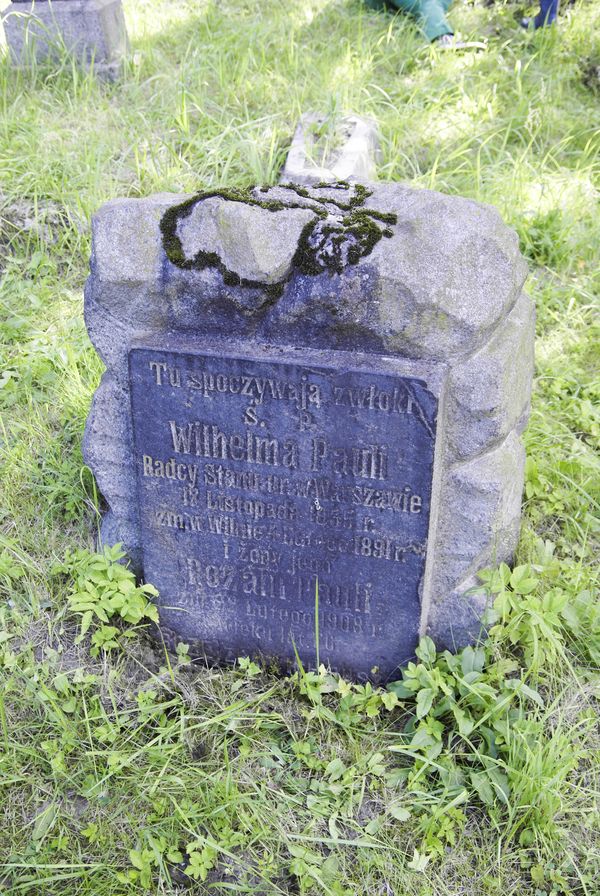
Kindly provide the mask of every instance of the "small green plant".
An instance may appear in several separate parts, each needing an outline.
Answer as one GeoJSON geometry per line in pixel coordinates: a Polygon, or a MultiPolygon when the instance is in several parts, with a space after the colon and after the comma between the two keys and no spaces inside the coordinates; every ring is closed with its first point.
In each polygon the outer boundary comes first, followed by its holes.
{"type": "Polygon", "coordinates": [[[145,848],[140,850],[132,849],[129,853],[129,858],[134,870],[128,874],[129,880],[134,881],[139,880],[141,886],[145,889],[149,889],[152,881],[152,869],[157,863],[157,858],[154,850],[150,848],[145,848]]]}
{"type": "Polygon", "coordinates": [[[565,592],[557,588],[551,589],[541,596],[536,592],[539,580],[529,565],[518,566],[512,572],[505,563],[493,572],[484,572],[480,575],[488,592],[495,596],[489,619],[494,624],[490,630],[490,637],[506,639],[514,647],[519,646],[523,651],[527,666],[535,674],[551,650],[560,652],[562,646],[564,623],[561,616],[569,598],[565,592]]]}
{"type": "Polygon", "coordinates": [[[25,574],[25,570],[21,564],[16,560],[13,552],[7,549],[3,549],[0,553],[0,586],[3,586],[8,591],[18,579],[22,578],[25,574]]]}
{"type": "Polygon", "coordinates": [[[217,860],[218,852],[216,848],[200,840],[188,845],[187,851],[188,861],[185,872],[188,876],[195,880],[205,881],[208,875],[209,871],[213,869],[217,860]]]}
{"type": "Polygon", "coordinates": [[[509,787],[502,756],[510,739],[509,727],[526,716],[519,696],[540,706],[544,704],[539,694],[518,679],[505,676],[507,670],[493,666],[489,647],[468,647],[455,656],[446,651],[438,655],[432,639],[425,637],[416,650],[420,663],[408,663],[401,680],[387,686],[400,699],[414,701],[415,710],[401,736],[403,743],[391,746],[390,750],[401,754],[410,760],[405,775],[409,789],[420,789],[430,780],[442,785],[453,798],[468,793],[475,794],[485,805],[492,806],[507,799],[509,787]]]}
{"type": "Polygon", "coordinates": [[[158,623],[158,610],[150,598],[158,596],[158,591],[150,584],[137,585],[134,573],[120,562],[125,556],[121,544],[112,547],[104,546],[102,553],[92,553],[83,549],[68,553],[64,563],[55,568],[55,572],[72,575],[75,581],[68,599],[69,608],[81,617],[79,641],[83,639],[94,623],[102,623],[92,636],[92,651],[109,650],[118,646],[117,638],[119,631],[115,626],[107,624],[117,617],[128,623],[135,625],[146,619],[158,623]]]}
{"type": "Polygon", "coordinates": [[[247,678],[253,678],[260,675],[261,670],[258,665],[247,657],[238,657],[237,664],[240,670],[242,670],[247,678]]]}

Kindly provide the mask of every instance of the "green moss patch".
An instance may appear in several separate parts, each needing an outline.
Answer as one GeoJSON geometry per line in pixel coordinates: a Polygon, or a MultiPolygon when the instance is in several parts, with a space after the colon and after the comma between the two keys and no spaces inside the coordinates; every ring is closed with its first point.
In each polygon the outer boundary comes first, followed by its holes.
{"type": "Polygon", "coordinates": [[[199,193],[182,203],[172,207],[163,215],[160,225],[165,253],[171,263],[184,270],[200,270],[210,267],[218,269],[227,285],[263,289],[273,301],[282,294],[286,284],[296,270],[306,276],[316,276],[325,272],[341,274],[346,266],[357,264],[370,253],[382,237],[392,237],[392,228],[397,222],[397,215],[366,208],[365,203],[372,193],[364,185],[339,182],[332,184],[321,183],[311,190],[296,184],[285,184],[278,189],[289,191],[289,201],[268,199],[265,195],[269,188],[259,187],[249,190],[216,190],[199,193]],[[217,253],[200,251],[191,259],[186,258],[177,231],[179,222],[189,216],[198,203],[214,197],[255,206],[270,212],[276,212],[288,209],[308,209],[315,213],[315,220],[308,223],[302,231],[289,274],[278,283],[272,284],[243,278],[227,268],[217,253]],[[346,195],[341,199],[315,194],[315,190],[342,190],[346,195]]]}

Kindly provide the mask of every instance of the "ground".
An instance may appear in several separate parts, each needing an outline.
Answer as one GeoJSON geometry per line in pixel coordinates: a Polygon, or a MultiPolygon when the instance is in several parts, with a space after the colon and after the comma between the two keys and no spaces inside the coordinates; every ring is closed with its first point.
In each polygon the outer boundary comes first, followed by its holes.
{"type": "Polygon", "coordinates": [[[520,32],[515,21],[529,8],[516,3],[455,3],[450,19],[464,35],[488,39],[485,53],[445,54],[427,46],[409,20],[368,11],[356,0],[124,0],[132,51],[121,80],[108,85],[82,73],[67,60],[19,73],[0,62],[0,591],[0,894],[123,896],[136,893],[375,894],[386,896],[565,894],[596,896],[600,891],[599,783],[600,613],[594,588],[598,547],[598,343],[600,115],[600,7],[592,0],[563,4],[558,28],[535,34],[520,32]],[[90,251],[90,215],[111,197],[238,187],[275,181],[299,114],[309,108],[334,116],[348,110],[376,117],[384,137],[380,177],[493,203],[519,235],[531,272],[527,287],[537,303],[536,377],[531,420],[525,437],[528,455],[524,521],[515,573],[504,568],[484,582],[494,599],[496,623],[487,642],[457,658],[438,657],[428,641],[402,684],[386,692],[354,687],[323,672],[284,678],[242,659],[233,670],[190,668],[184,645],[174,657],[150,644],[143,632],[147,598],[112,557],[94,557],[100,499],[80,451],[84,421],[103,366],[88,343],[82,316],[82,292],[90,251]]]}

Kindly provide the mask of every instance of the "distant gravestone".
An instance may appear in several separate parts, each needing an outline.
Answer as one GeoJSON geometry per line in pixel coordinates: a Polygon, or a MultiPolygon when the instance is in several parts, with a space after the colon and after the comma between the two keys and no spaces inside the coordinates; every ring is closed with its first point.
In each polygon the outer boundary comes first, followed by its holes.
{"type": "Polygon", "coordinates": [[[86,318],[90,336],[107,367],[87,423],[83,452],[110,507],[101,529],[106,543],[123,542],[137,570],[159,589],[161,628],[168,643],[189,642],[192,654],[222,661],[249,654],[293,662],[296,651],[309,666],[319,659],[351,677],[385,680],[413,655],[419,635],[429,633],[440,647],[456,648],[475,638],[480,630],[483,598],[469,594],[481,567],[511,559],[518,539],[524,460],[519,434],[526,423],[531,388],[534,316],[531,300],[520,291],[527,271],[514,236],[491,207],[395,184],[363,186],[340,183],[309,188],[287,185],[241,193],[219,191],[186,198],[165,194],[142,200],[114,200],[94,217],[91,274],[86,287],[86,318]]]}
{"type": "Polygon", "coordinates": [[[282,179],[298,183],[346,180],[373,181],[377,179],[376,164],[380,155],[380,139],[376,121],[351,113],[339,117],[310,112],[302,116],[296,128],[282,172],[282,179]]]}
{"type": "Polygon", "coordinates": [[[93,65],[97,72],[110,78],[117,74],[123,58],[127,51],[127,36],[122,4],[122,0],[11,0],[10,5],[1,13],[8,46],[12,60],[19,65],[29,64],[32,59],[42,61],[59,57],[65,50],[85,65],[93,65]]]}

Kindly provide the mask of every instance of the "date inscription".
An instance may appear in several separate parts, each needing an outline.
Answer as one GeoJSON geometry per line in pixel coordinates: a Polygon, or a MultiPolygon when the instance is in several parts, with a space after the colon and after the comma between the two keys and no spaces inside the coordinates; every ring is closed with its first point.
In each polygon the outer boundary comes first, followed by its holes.
{"type": "Polygon", "coordinates": [[[438,401],[422,380],[378,371],[145,348],[130,351],[130,384],[145,578],[159,589],[160,620],[196,651],[223,660],[258,654],[289,664],[297,653],[309,667],[319,660],[354,678],[384,680],[413,655],[418,636],[422,584],[426,559],[438,401]]]}

